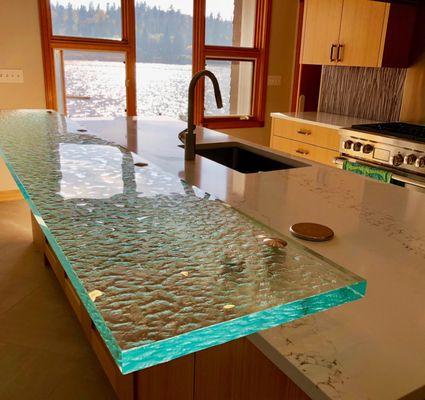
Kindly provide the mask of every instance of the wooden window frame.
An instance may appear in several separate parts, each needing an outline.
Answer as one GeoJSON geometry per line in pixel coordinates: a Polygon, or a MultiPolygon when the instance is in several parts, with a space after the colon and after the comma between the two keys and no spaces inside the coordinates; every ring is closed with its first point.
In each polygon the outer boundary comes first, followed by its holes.
{"type": "Polygon", "coordinates": [[[57,49],[69,50],[119,52],[125,54],[126,76],[126,100],[127,98],[126,111],[128,116],[136,116],[136,47],[135,24],[135,12],[133,0],[121,0],[122,32],[122,36],[121,40],[109,39],[65,36],[53,35],[53,31],[51,15],[50,0],[39,0],[39,5],[40,27],[42,39],[42,47],[45,85],[46,107],[52,109],[58,109],[58,100],[56,94],[56,80],[55,75],[54,52],[57,49]]]}
{"type": "MultiPolygon", "coordinates": [[[[195,123],[206,127],[219,129],[232,128],[263,127],[265,123],[265,115],[267,88],[267,82],[271,12],[272,0],[256,0],[256,16],[253,48],[241,47],[205,45],[206,0],[194,0],[193,25],[193,51],[192,68],[194,73],[204,69],[207,59],[231,61],[252,61],[254,65],[252,92],[252,113],[247,120],[239,116],[204,116],[204,82],[197,87],[195,99],[195,123]]],[[[137,116],[136,60],[135,0],[121,0],[122,30],[122,40],[53,35],[50,0],[39,0],[40,25],[42,40],[42,46],[45,82],[46,107],[52,109],[58,109],[56,90],[54,55],[56,49],[70,50],[120,52],[125,53],[126,63],[126,97],[127,101],[126,110],[128,116],[137,116]]]]}
{"type": "Polygon", "coordinates": [[[206,0],[195,0],[194,4],[193,51],[193,73],[204,69],[206,65],[206,60],[239,61],[253,61],[254,67],[252,94],[252,112],[248,119],[244,116],[204,116],[204,99],[205,87],[203,82],[196,91],[195,104],[195,123],[214,129],[261,127],[265,126],[265,120],[269,47],[271,14],[272,0],[256,0],[256,17],[253,47],[219,46],[205,44],[206,6],[206,0]]]}

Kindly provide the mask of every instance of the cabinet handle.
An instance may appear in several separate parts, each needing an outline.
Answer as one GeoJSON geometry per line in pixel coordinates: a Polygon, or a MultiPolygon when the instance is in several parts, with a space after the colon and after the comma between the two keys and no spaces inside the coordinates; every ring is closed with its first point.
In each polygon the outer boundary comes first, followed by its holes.
{"type": "Polygon", "coordinates": [[[297,148],[296,153],[304,155],[308,155],[309,153],[309,151],[308,150],[298,149],[297,148]]]}
{"type": "Polygon", "coordinates": [[[297,131],[297,133],[303,135],[307,136],[311,135],[311,131],[309,130],[303,130],[301,129],[297,131]]]}
{"type": "Polygon", "coordinates": [[[330,62],[334,62],[335,61],[334,52],[335,48],[339,47],[338,46],[334,44],[331,45],[330,56],[330,62]]]}
{"type": "Polygon", "coordinates": [[[337,62],[340,62],[344,59],[342,58],[344,45],[339,44],[337,47],[337,62]]]}

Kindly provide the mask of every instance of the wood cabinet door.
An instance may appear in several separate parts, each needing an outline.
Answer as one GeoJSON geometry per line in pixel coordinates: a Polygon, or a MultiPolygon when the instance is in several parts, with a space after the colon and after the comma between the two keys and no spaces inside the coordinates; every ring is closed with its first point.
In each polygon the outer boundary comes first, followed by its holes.
{"type": "Polygon", "coordinates": [[[328,64],[336,64],[336,47],[333,48],[333,58],[335,61],[331,61],[331,45],[338,45],[341,18],[343,6],[343,0],[306,0],[304,12],[303,33],[302,56],[300,61],[304,64],[317,64],[321,65],[328,64]]]}
{"type": "Polygon", "coordinates": [[[194,400],[311,400],[308,396],[297,386],[253,344],[247,338],[243,338],[201,351],[196,353],[194,396],[194,400]]]}
{"type": "Polygon", "coordinates": [[[339,41],[340,46],[338,65],[366,67],[376,67],[380,66],[381,54],[385,42],[386,26],[390,5],[388,4],[366,0],[344,0],[339,41]]]}

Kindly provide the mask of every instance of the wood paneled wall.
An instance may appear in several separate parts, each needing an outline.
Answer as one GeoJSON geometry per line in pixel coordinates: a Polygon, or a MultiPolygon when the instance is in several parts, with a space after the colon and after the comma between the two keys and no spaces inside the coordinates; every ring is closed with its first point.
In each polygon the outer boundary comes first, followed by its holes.
{"type": "Polygon", "coordinates": [[[406,77],[407,69],[397,68],[369,68],[324,66],[322,70],[321,91],[319,102],[319,111],[381,121],[399,120],[403,96],[403,89],[406,77]]]}

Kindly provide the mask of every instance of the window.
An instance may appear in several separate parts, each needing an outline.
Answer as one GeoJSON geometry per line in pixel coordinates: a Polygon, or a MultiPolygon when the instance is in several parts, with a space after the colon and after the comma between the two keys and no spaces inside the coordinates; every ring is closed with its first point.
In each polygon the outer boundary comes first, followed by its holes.
{"type": "Polygon", "coordinates": [[[217,109],[216,106],[213,88],[212,84],[210,80],[206,80],[204,103],[205,101],[205,111],[204,113],[206,117],[227,115],[234,116],[248,116],[252,114],[252,93],[254,65],[254,61],[241,61],[233,60],[229,61],[217,60],[206,60],[206,68],[214,73],[220,83],[223,102],[223,109],[217,109]]]}
{"type": "Polygon", "coordinates": [[[224,106],[223,110],[216,110],[212,98],[211,85],[208,81],[197,93],[198,97],[195,110],[196,122],[211,128],[224,128],[258,126],[264,126],[267,77],[269,32],[271,4],[271,0],[203,0],[195,3],[195,25],[197,29],[195,33],[195,57],[194,62],[196,71],[207,67],[217,73],[223,93],[224,106]],[[219,22],[223,23],[220,30],[216,28],[219,22]]]}
{"type": "Polygon", "coordinates": [[[135,70],[135,44],[134,21],[134,0],[39,0],[46,93],[46,106],[72,116],[99,116],[136,115],[135,70]]]}
{"type": "Polygon", "coordinates": [[[186,119],[188,88],[192,75],[192,47],[193,7],[192,0],[161,0],[162,9],[158,9],[158,0],[145,0],[141,2],[136,2],[136,54],[137,62],[136,66],[137,88],[137,114],[146,117],[170,117],[176,119],[186,119]]]}
{"type": "Polygon", "coordinates": [[[125,115],[126,102],[125,73],[125,53],[117,52],[102,52],[67,50],[55,50],[61,53],[59,57],[55,57],[55,71],[62,71],[61,81],[63,82],[62,96],[66,113],[69,117],[99,117],[103,116],[112,117],[125,115]],[[64,65],[57,65],[58,61],[64,65]]]}
{"type": "Polygon", "coordinates": [[[205,44],[209,45],[220,46],[254,47],[255,20],[257,0],[240,0],[228,1],[206,0],[206,4],[205,39],[205,44]]]}
{"type": "Polygon", "coordinates": [[[121,4],[121,0],[93,1],[76,0],[72,1],[66,0],[50,0],[50,7],[53,35],[58,36],[97,38],[122,40],[122,25],[121,4]]]}
{"type": "Polygon", "coordinates": [[[209,80],[201,81],[196,94],[195,123],[214,128],[222,128],[260,126],[264,124],[270,5],[272,0],[39,0],[45,74],[47,107],[56,109],[72,117],[98,116],[139,115],[150,117],[166,116],[176,119],[185,119],[187,115],[187,88],[193,73],[205,68],[212,70],[217,76],[222,90],[224,108],[217,111],[209,80]]]}

